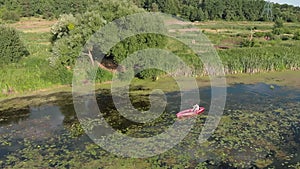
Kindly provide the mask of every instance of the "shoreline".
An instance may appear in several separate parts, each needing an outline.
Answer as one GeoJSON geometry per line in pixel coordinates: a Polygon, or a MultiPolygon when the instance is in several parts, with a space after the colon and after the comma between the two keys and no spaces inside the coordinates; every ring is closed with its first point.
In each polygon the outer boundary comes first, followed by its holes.
{"type": "MultiPolygon", "coordinates": [[[[13,94],[6,97],[0,97],[0,112],[8,110],[21,109],[25,107],[32,106],[36,106],[40,105],[54,102],[63,101],[63,102],[72,100],[72,89],[71,85],[58,85],[53,87],[32,91],[25,92],[21,94],[13,94]]],[[[227,87],[235,84],[247,84],[264,83],[272,85],[277,85],[296,89],[300,89],[300,71],[283,71],[281,72],[272,72],[253,74],[246,74],[226,75],[227,87]]],[[[147,89],[146,92],[159,88],[166,92],[170,92],[178,90],[178,87],[175,81],[170,77],[162,78],[156,81],[134,79],[132,83],[133,86],[138,88],[142,87],[147,89]]],[[[202,77],[197,78],[198,88],[211,86],[209,77],[202,77]]],[[[110,89],[111,85],[111,82],[106,82],[99,84],[95,84],[95,91],[110,89]]],[[[135,94],[139,94],[140,90],[136,90],[138,91],[134,91],[135,94]]],[[[146,91],[141,90],[142,93],[146,91]]]]}

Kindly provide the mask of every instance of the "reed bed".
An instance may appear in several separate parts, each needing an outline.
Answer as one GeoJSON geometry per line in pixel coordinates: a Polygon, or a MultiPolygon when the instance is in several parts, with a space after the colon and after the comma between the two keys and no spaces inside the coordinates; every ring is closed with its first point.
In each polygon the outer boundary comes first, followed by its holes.
{"type": "Polygon", "coordinates": [[[300,70],[300,54],[299,45],[295,46],[289,47],[281,46],[257,48],[248,48],[232,49],[224,51],[220,51],[219,54],[224,66],[226,74],[249,73],[269,72],[272,71],[295,70],[300,70]]]}

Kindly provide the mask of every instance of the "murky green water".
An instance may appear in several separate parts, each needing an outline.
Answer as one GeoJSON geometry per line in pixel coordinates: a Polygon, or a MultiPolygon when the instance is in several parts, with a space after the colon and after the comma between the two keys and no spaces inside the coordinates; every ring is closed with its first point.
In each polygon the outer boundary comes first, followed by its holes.
{"type": "MultiPolygon", "coordinates": [[[[300,90],[277,86],[272,86],[261,83],[253,85],[238,84],[228,88],[227,101],[223,117],[217,129],[211,138],[204,144],[200,145],[197,141],[207,114],[197,116],[197,123],[184,140],[172,149],[161,155],[145,159],[120,158],[104,150],[92,142],[84,133],[77,119],[71,100],[53,102],[36,107],[26,107],[21,110],[14,110],[13,116],[0,116],[0,168],[7,168],[177,168],[251,168],[255,167],[260,168],[270,167],[285,168],[300,166],[300,90]]],[[[148,137],[156,135],[162,132],[176,120],[176,114],[180,107],[180,92],[167,93],[168,104],[165,111],[160,118],[150,123],[142,124],[134,123],[120,116],[113,105],[111,96],[105,91],[99,91],[97,97],[98,102],[101,102],[100,108],[109,124],[124,134],[135,137],[148,137]]],[[[149,108],[148,95],[135,95],[130,98],[136,108],[145,109],[149,108]]],[[[200,94],[203,107],[210,108],[210,88],[201,88],[200,94]]],[[[0,114],[8,114],[1,112],[0,114]]]]}

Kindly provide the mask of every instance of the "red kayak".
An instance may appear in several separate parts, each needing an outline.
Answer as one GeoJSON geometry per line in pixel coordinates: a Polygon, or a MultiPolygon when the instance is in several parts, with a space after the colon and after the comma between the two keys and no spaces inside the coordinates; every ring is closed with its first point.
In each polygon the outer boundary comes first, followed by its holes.
{"type": "Polygon", "coordinates": [[[204,112],[205,110],[205,108],[204,107],[200,107],[199,110],[198,110],[194,112],[193,109],[190,109],[184,110],[176,114],[177,118],[191,117],[197,115],[198,115],[204,112]]]}

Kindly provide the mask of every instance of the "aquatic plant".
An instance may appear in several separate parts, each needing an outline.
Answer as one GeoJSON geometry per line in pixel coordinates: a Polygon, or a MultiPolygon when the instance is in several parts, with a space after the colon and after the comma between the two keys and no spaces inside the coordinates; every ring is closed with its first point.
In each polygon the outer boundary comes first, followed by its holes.
{"type": "MultiPolygon", "coordinates": [[[[99,167],[108,168],[189,168],[216,168],[220,167],[229,168],[262,168],[267,167],[272,168],[280,166],[286,167],[290,166],[295,168],[300,165],[297,163],[299,147],[298,139],[300,119],[299,110],[300,103],[293,97],[278,102],[276,95],[262,97],[260,101],[262,105],[257,104],[250,95],[246,95],[233,97],[231,95],[221,121],[214,134],[204,143],[200,145],[197,140],[201,131],[207,115],[200,116],[196,119],[196,123],[184,140],[172,149],[162,154],[145,159],[134,159],[118,157],[104,150],[99,146],[93,143],[82,131],[80,124],[76,121],[69,105],[61,108],[66,117],[64,121],[64,129],[49,133],[51,136],[44,140],[33,139],[25,134],[20,135],[19,131],[13,130],[5,135],[0,135],[1,150],[5,150],[0,159],[0,168],[87,168],[95,168],[99,167]],[[10,152],[5,152],[14,146],[19,146],[18,150],[10,152]],[[275,102],[276,106],[270,105],[275,102]],[[256,105],[254,110],[252,104],[256,105]]],[[[105,100],[107,104],[100,106],[106,120],[118,131],[129,136],[136,137],[150,137],[158,134],[166,130],[176,119],[174,106],[155,120],[155,121],[143,124],[134,123],[121,118],[113,107],[110,94],[104,89],[100,98],[97,98],[99,102],[105,100]]],[[[132,94],[131,98],[133,103],[139,108],[147,107],[149,103],[147,94],[142,94],[137,92],[144,88],[146,93],[151,89],[133,85],[131,89],[132,94]]],[[[81,122],[83,123],[87,132],[97,129],[97,126],[102,125],[100,121],[96,119],[83,119],[81,122]]],[[[170,103],[177,103],[179,95],[175,93],[167,94],[170,103]]],[[[48,120],[52,118],[47,116],[42,120],[48,120]]],[[[269,86],[265,84],[265,88],[269,91],[269,86]]],[[[160,146],[164,146],[163,141],[160,146]]],[[[41,121],[35,121],[36,124],[41,121]]],[[[131,151],[135,151],[133,147],[131,151]]]]}
{"type": "Polygon", "coordinates": [[[273,163],[273,161],[269,159],[265,159],[267,160],[256,160],[255,162],[255,166],[259,168],[265,168],[269,166],[269,165],[273,163]]]}

